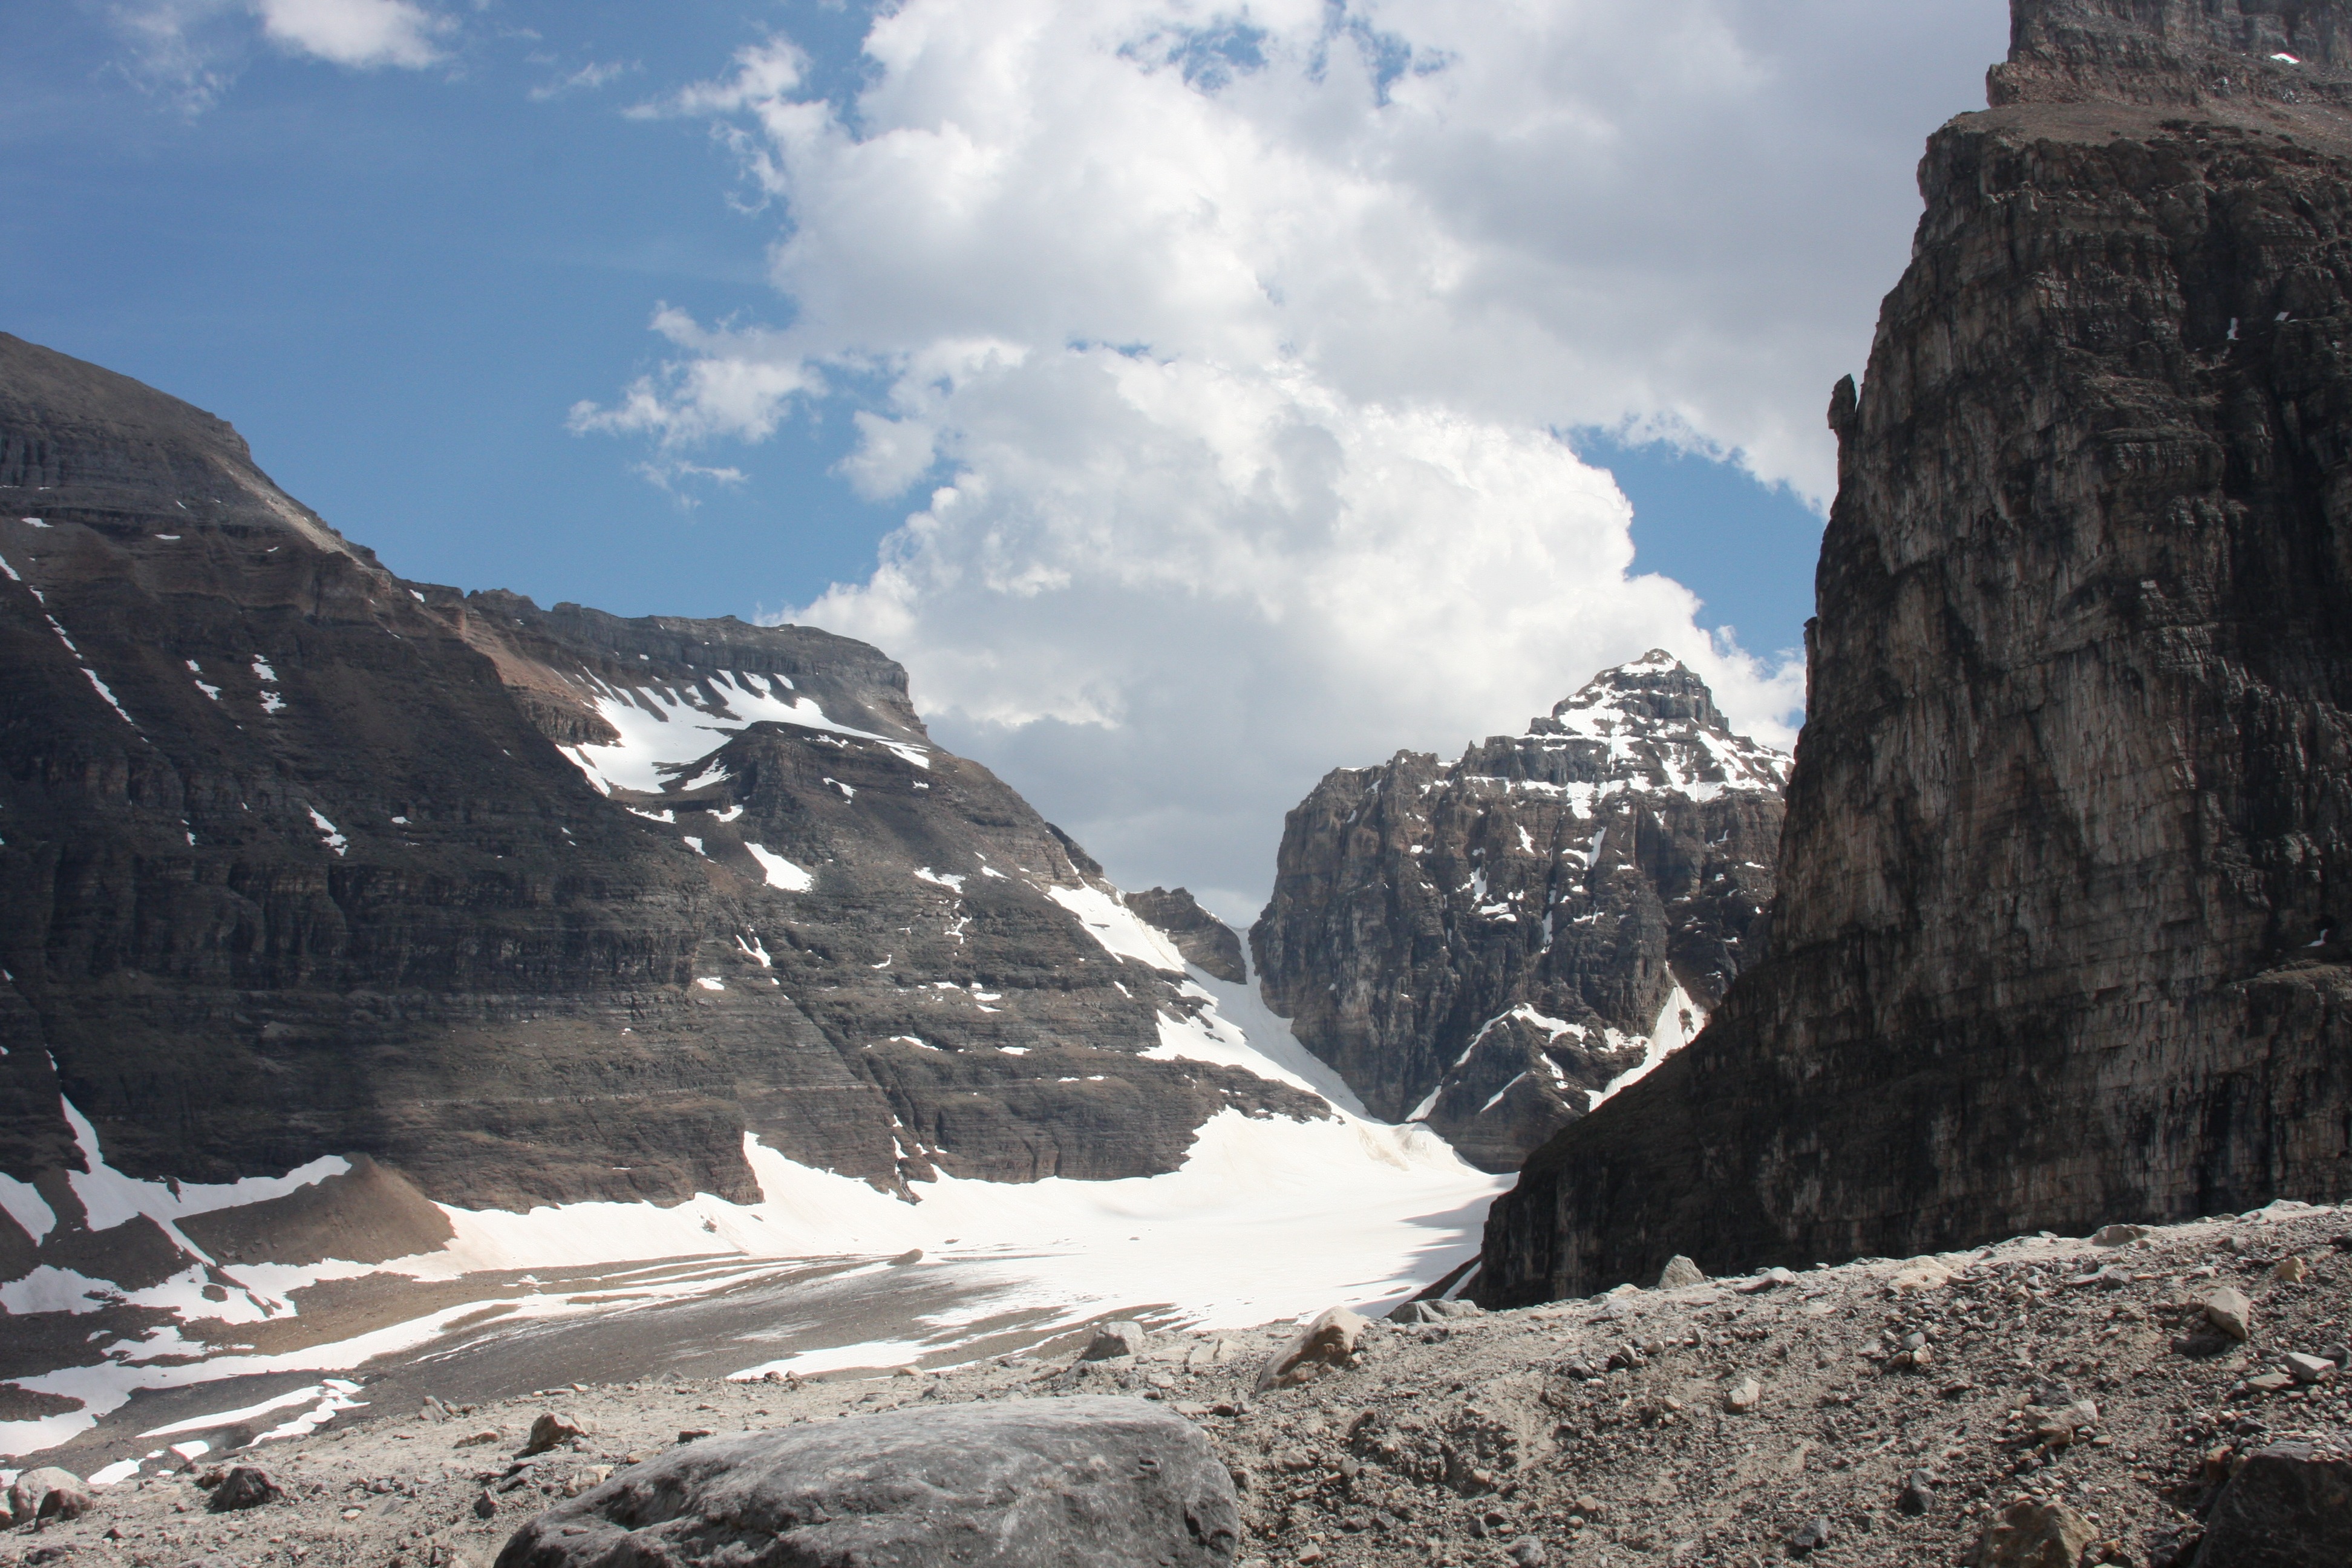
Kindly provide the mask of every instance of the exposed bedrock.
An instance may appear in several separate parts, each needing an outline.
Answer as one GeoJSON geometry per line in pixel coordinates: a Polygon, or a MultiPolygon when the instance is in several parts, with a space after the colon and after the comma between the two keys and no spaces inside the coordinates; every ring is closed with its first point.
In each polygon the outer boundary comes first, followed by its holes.
{"type": "Polygon", "coordinates": [[[228,425],[124,376],[0,336],[0,1172],[30,1187],[0,1215],[0,1279],[73,1258],[99,1234],[136,1270],[192,1262],[109,1208],[89,1214],[68,1178],[102,1162],[125,1177],[201,1184],[280,1174],[329,1156],[355,1162],[348,1173],[188,1227],[228,1258],[385,1258],[446,1239],[434,1200],[473,1209],[574,1201],[756,1197],[746,1134],[794,1160],[896,1189],[936,1171],[1000,1180],[1143,1175],[1174,1169],[1213,1113],[1325,1115],[1313,1096],[1163,1048],[1202,1004],[1177,957],[1072,844],[986,769],[936,748],[908,701],[904,671],[873,647],[810,628],[610,615],[404,582],[276,489],[228,425]]]}
{"type": "Polygon", "coordinates": [[[1760,947],[1782,811],[1779,790],[1786,759],[1729,731],[1700,678],[1661,651],[1601,674],[1518,736],[1491,738],[1450,764],[1408,752],[1378,767],[1334,770],[1286,819],[1272,899],[1250,934],[1265,996],[1309,1050],[1337,1068],[1376,1117],[1423,1120],[1484,1170],[1510,1171],[1548,1137],[1685,1042],[1760,947]]]}
{"type": "Polygon", "coordinates": [[[2012,59],[1993,74],[1999,108],[1953,120],[1929,141],[1913,263],[1884,306],[1864,385],[1835,391],[1841,485],[1822,550],[1807,719],[1790,784],[1769,963],[1743,977],[1695,1045],[1538,1152],[1489,1219],[1481,1292],[1491,1303],[1533,1300],[1643,1278],[1682,1251],[1708,1271],[1936,1250],[2021,1232],[2188,1215],[2352,1192],[2352,977],[2337,921],[2352,912],[2352,131],[2335,47],[2352,6],[2021,4],[2012,59]]]}

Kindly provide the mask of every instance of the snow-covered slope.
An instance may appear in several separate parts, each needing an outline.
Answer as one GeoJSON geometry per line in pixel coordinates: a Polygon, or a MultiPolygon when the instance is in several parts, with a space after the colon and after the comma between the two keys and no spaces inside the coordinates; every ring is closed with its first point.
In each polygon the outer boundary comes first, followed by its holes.
{"type": "MultiPolygon", "coordinates": [[[[1178,1170],[1121,1180],[997,1183],[936,1174],[894,1197],[865,1181],[797,1163],[746,1134],[743,1152],[759,1184],[755,1202],[702,1194],[682,1204],[584,1202],[514,1212],[436,1205],[449,1234],[439,1247],[373,1261],[328,1256],[299,1264],[224,1261],[174,1231],[185,1264],[161,1283],[138,1289],[47,1266],[0,1288],[0,1310],[92,1315],[130,1302],[164,1315],[139,1334],[107,1335],[101,1360],[16,1379],[19,1391],[64,1408],[0,1424],[0,1456],[29,1454],[66,1440],[145,1388],[171,1388],[270,1373],[351,1373],[377,1357],[418,1354],[493,1309],[504,1325],[579,1317],[740,1288],[813,1258],[848,1258],[876,1270],[918,1248],[929,1266],[951,1268],[961,1307],[874,1340],[835,1330],[745,1356],[741,1374],[950,1363],[1015,1313],[1034,1339],[1107,1313],[1150,1308],[1165,1321],[1230,1328],[1295,1317],[1339,1301],[1373,1310],[1402,1299],[1474,1257],[1486,1206],[1504,1183],[1471,1168],[1426,1127],[1374,1122],[1349,1108],[1348,1090],[1240,988],[1194,971],[1182,985],[1196,1010],[1163,1019],[1158,1057],[1235,1067],[1330,1098],[1329,1115],[1316,1121],[1223,1110],[1204,1124],[1178,1170]],[[373,1280],[379,1300],[358,1325],[338,1283],[373,1280]],[[515,1275],[525,1270],[567,1275],[562,1289],[517,1295],[515,1275]],[[451,1300],[446,1286],[472,1281],[480,1292],[451,1300]]],[[[142,1215],[167,1228],[180,1216],[280,1200],[349,1172],[348,1162],[329,1159],[279,1178],[205,1189],[136,1180],[111,1168],[89,1121],[66,1104],[89,1164],[58,1205],[120,1224],[142,1215]]],[[[352,1384],[328,1382],[289,1395],[278,1436],[309,1430],[351,1403],[352,1384]]],[[[58,1222],[47,1200],[19,1183],[0,1193],[27,1229],[58,1222]]],[[[1104,946],[1150,946],[1159,933],[1125,925],[1106,895],[1104,946]]]]}

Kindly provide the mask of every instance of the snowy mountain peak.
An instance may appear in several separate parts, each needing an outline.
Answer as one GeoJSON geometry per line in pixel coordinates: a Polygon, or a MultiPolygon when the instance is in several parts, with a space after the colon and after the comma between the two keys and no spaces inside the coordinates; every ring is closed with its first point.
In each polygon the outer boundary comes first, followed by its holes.
{"type": "Polygon", "coordinates": [[[1573,752],[1591,769],[1591,776],[1573,781],[1704,795],[1727,790],[1779,791],[1787,778],[1790,758],[1731,730],[1702,679],[1664,650],[1653,649],[1640,658],[1601,672],[1578,691],[1531,722],[1526,738],[1487,743],[1486,752],[1503,744],[1523,751],[1573,752]]]}

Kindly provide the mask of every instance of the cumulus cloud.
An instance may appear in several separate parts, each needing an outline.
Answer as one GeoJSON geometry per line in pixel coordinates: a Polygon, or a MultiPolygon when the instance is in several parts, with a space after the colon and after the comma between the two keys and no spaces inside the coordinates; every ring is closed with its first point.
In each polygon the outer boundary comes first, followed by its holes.
{"type": "Polygon", "coordinates": [[[100,7],[126,51],[121,65],[135,81],[194,111],[208,107],[234,81],[256,34],[287,53],[355,68],[426,67],[445,58],[444,43],[457,30],[455,20],[410,0],[122,0],[100,7]]]}
{"type": "Polygon", "coordinates": [[[1732,451],[1759,475],[1822,499],[1832,479],[1821,411],[1834,375],[1860,365],[1874,302],[1902,265],[1923,101],[1959,109],[2000,29],[1964,0],[1659,0],[1644,8],[1570,0],[1465,6],[1438,0],[1272,0],[1223,10],[1177,0],[908,0],[872,22],[855,100],[816,97],[806,55],[783,37],[746,47],[728,71],[641,110],[712,117],[785,221],[771,258],[787,322],[762,329],[656,318],[678,356],[610,405],[575,409],[574,427],[642,434],[667,453],[709,440],[761,440],[798,409],[849,405],[860,438],[842,475],[867,497],[920,496],[868,582],[839,585],[793,616],[871,639],[906,662],[944,738],[994,763],[1130,881],[1189,879],[1236,914],[1265,887],[1281,814],[1325,768],[1514,728],[1603,666],[1662,645],[1701,669],[1751,732],[1785,742],[1801,673],[1713,637],[1686,590],[1632,568],[1626,502],[1555,433],[1592,424],[1732,451]]]}
{"type": "Polygon", "coordinates": [[[340,65],[357,68],[393,66],[416,68],[432,64],[441,58],[440,39],[455,24],[406,0],[256,0],[255,9],[266,36],[279,47],[340,65]]]}

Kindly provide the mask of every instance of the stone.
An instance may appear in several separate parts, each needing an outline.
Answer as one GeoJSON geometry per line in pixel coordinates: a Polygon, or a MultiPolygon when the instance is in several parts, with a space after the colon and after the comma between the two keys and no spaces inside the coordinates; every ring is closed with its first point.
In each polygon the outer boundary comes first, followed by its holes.
{"type": "Polygon", "coordinates": [[[2294,1385],[2295,1380],[2288,1372],[2275,1371],[2252,1375],[2245,1380],[2245,1386],[2254,1393],[2267,1394],[2284,1392],[2294,1385]]]}
{"type": "Polygon", "coordinates": [[[1760,1383],[1752,1376],[1740,1378],[1727,1390],[1723,1397],[1723,1405],[1726,1411],[1734,1414],[1746,1414],[1754,1411],[1760,1402],[1763,1392],[1760,1383]]]}
{"type": "Polygon", "coordinates": [[[471,1510],[477,1518],[487,1521],[496,1517],[499,1508],[496,1498],[488,1489],[479,1490],[471,1506],[471,1510]]]}
{"type": "Polygon", "coordinates": [[[2221,1287],[2208,1291],[2201,1297],[2200,1304],[2204,1316],[2213,1328],[2237,1341],[2244,1342],[2250,1339],[2252,1321],[2252,1307],[2247,1297],[2234,1287],[2221,1287]]]}
{"type": "Polygon", "coordinates": [[[2273,1269],[2273,1278],[2279,1282],[2289,1283],[2298,1283],[2308,1278],[2311,1272],[2310,1268],[2301,1257],[2290,1256],[2280,1260],[2273,1269]]]}
{"type": "Polygon", "coordinates": [[[1549,1556],[1542,1543],[1531,1535],[1516,1540],[1507,1550],[1507,1556],[1519,1568],[1547,1568],[1549,1556]]]}
{"type": "Polygon", "coordinates": [[[2299,1384],[2319,1384],[2334,1380],[2339,1373],[2338,1363],[2333,1360],[2299,1352],[2291,1352],[2284,1359],[2286,1372],[2299,1384]]]}
{"type": "Polygon", "coordinates": [[[2022,1500],[2011,1503],[1986,1526],[1968,1561],[1969,1568],[2076,1568],[2084,1552],[2097,1537],[2096,1526],[2063,1504],[2022,1500]]]}
{"type": "Polygon", "coordinates": [[[1672,1290],[1705,1282],[1707,1277],[1688,1257],[1677,1255],[1670,1258],[1660,1273],[1656,1288],[1662,1290],[1672,1290]]]}
{"type": "Polygon", "coordinates": [[[2082,1237],[2119,1213],[2177,1215],[2345,1196],[2352,1030],[2336,889],[2352,881],[2351,637],[2336,540],[2352,368],[2330,334],[2352,256],[2346,0],[2016,0],[2008,61],[1988,78],[1991,107],[1940,124],[1917,168],[1924,207],[1862,373],[1829,390],[1839,481],[1819,554],[1803,731],[1790,779],[1766,952],[1742,971],[1697,1038],[1534,1152],[1487,1215],[1478,1296],[1492,1308],[1577,1297],[1651,1267],[1664,1237],[1728,1275],[1774,1258],[1914,1258],[2044,1231],[2082,1237]],[[2290,26],[2313,73],[2268,60],[2290,26]]]}
{"type": "Polygon", "coordinates": [[[1762,1271],[1734,1285],[1733,1289],[1741,1293],[1754,1294],[1794,1284],[1794,1274],[1784,1267],[1775,1267],[1762,1271]]]}
{"type": "Polygon", "coordinates": [[[1925,1514],[1934,1504],[1936,1494],[1937,1479],[1932,1471],[1923,1468],[1915,1468],[1909,1472],[1896,1500],[1900,1511],[1916,1516],[1925,1514]]]}
{"type": "Polygon", "coordinates": [[[542,1413],[534,1419],[523,1447],[519,1451],[521,1457],[534,1456],[586,1435],[585,1427],[566,1415],[550,1411],[542,1413]]]}
{"type": "Polygon", "coordinates": [[[1368,1323],[1363,1318],[1345,1307],[1332,1307],[1318,1314],[1288,1342],[1267,1358],[1255,1384],[1259,1391],[1305,1380],[1325,1366],[1344,1363],[1353,1355],[1368,1323]]]}
{"type": "Polygon", "coordinates": [[[497,1445],[501,1439],[502,1435],[496,1429],[486,1428],[455,1439],[452,1446],[456,1447],[479,1447],[497,1445]]]}
{"type": "Polygon", "coordinates": [[[716,1438],[657,1457],[581,1498],[559,1503],[523,1525],[498,1557],[498,1568],[622,1568],[656,1562],[675,1568],[718,1568],[740,1562],[744,1539],[756,1538],[764,1560],[824,1568],[885,1562],[908,1568],[1069,1568],[1130,1562],[1183,1568],[1227,1568],[1239,1546],[1240,1519],[1231,1478],[1204,1436],[1184,1419],[1139,1400],[1086,1396],[979,1403],[866,1415],[716,1438]]]}
{"type": "Polygon", "coordinates": [[[1815,1516],[1801,1523],[1787,1539],[1787,1544],[1793,1554],[1802,1556],[1831,1543],[1833,1538],[1832,1523],[1824,1516],[1815,1516]]]}
{"type": "Polygon", "coordinates": [[[1080,1361],[1096,1362],[1139,1355],[1145,1348],[1148,1336],[1139,1323],[1130,1321],[1119,1321],[1098,1325],[1080,1356],[1080,1361]]]}
{"type": "Polygon", "coordinates": [[[281,1500],[284,1494],[268,1472],[256,1467],[238,1466],[230,1469],[212,1492],[209,1507],[215,1512],[237,1511],[281,1500]]]}
{"type": "Polygon", "coordinates": [[[2089,1237],[2092,1245],[2103,1247],[2116,1247],[2129,1245],[2152,1234],[2151,1227],[2134,1224],[2113,1223],[2102,1226],[2089,1237]]]}
{"type": "Polygon", "coordinates": [[[53,1519],[70,1520],[82,1516],[94,1507],[97,1500],[84,1480],[75,1473],[57,1467],[42,1467],[24,1471],[8,1486],[5,1501],[13,1522],[20,1524],[53,1519]]]}
{"type": "MultiPolygon", "coordinates": [[[[1308,1050],[1336,1069],[1376,1117],[1422,1121],[1480,1169],[1507,1173],[1636,1063],[1678,984],[1690,1004],[1669,1026],[1691,1031],[1759,952],[1780,824],[1784,757],[1733,731],[1700,677],[1662,650],[1600,674],[1518,735],[1489,737],[1450,762],[1415,752],[1326,775],[1286,819],[1270,900],[1249,936],[1265,1000],[1308,1050]]],[[[1654,1256],[1612,1279],[1652,1278],[1654,1256]]]]}
{"type": "Polygon", "coordinates": [[[2207,1517],[2205,1542],[2196,1561],[2198,1568],[2305,1568],[2308,1565],[2352,1563],[2352,1452],[2342,1448],[2322,1450],[2306,1442],[2279,1442],[2258,1448],[2243,1457],[2207,1517]]]}
{"type": "Polygon", "coordinates": [[[1437,1303],[1418,1300],[1410,1300],[1391,1310],[1387,1316],[1388,1321],[1400,1324],[1412,1325],[1433,1323],[1444,1321],[1444,1315],[1437,1310],[1437,1303]]]}

